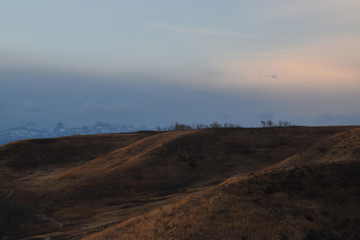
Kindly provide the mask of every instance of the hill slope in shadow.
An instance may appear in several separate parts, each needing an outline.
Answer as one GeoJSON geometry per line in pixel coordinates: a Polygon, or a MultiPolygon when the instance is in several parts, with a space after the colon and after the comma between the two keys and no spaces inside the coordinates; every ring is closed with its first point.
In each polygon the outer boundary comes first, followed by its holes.
{"type": "Polygon", "coordinates": [[[246,179],[237,178],[229,180],[207,191],[186,198],[176,203],[165,206],[157,210],[126,221],[116,226],[84,239],[89,240],[112,239],[177,239],[181,240],[190,239],[343,239],[360,239],[359,225],[360,221],[360,189],[358,185],[360,181],[360,162],[340,162],[342,163],[323,164],[258,174],[246,179]]]}
{"type": "MultiPolygon", "coordinates": [[[[360,141],[359,130],[354,126],[344,127],[306,127],[239,129],[211,129],[180,132],[150,132],[86,136],[20,141],[0,147],[0,191],[4,193],[15,188],[14,194],[8,199],[14,202],[32,204],[38,213],[44,214],[65,223],[61,228],[43,220],[33,230],[23,235],[37,239],[49,237],[53,239],[78,239],[114,225],[120,224],[93,238],[100,239],[106,236],[122,239],[238,239],[261,239],[261,234],[274,233],[280,239],[301,239],[318,236],[320,227],[327,225],[332,218],[338,217],[329,212],[329,218],[315,225],[315,221],[301,222],[314,215],[306,206],[324,205],[328,210],[336,202],[329,201],[325,204],[327,193],[333,192],[334,200],[342,194],[348,198],[349,209],[356,209],[357,189],[354,184],[357,179],[360,141]],[[268,219],[269,224],[261,232],[252,225],[262,219],[268,219]],[[285,231],[285,224],[276,223],[290,220],[294,230],[285,231]],[[309,228],[305,231],[295,229],[296,223],[309,228]],[[322,185],[313,187],[312,181],[322,182],[317,178],[324,179],[322,185]],[[346,180],[338,186],[334,183],[342,177],[346,180]],[[307,198],[316,192],[320,193],[321,197],[307,198]],[[336,173],[337,168],[339,174],[332,179],[331,175],[336,173]],[[326,182],[330,182],[331,188],[326,188],[326,182]],[[203,231],[213,235],[201,235],[203,231]],[[160,224],[157,230],[152,226],[160,224]]],[[[349,233],[349,239],[355,235],[350,227],[344,232],[328,232],[329,236],[349,233]]],[[[356,214],[350,218],[351,225],[357,219],[356,214]]],[[[344,208],[337,208],[337,212],[348,211],[344,208]]]]}
{"type": "Polygon", "coordinates": [[[44,139],[35,139],[18,141],[0,146],[0,167],[5,167],[22,171],[31,169],[35,169],[48,166],[57,167],[68,164],[73,164],[79,162],[85,162],[124,146],[128,145],[152,134],[151,132],[147,133],[141,133],[107,134],[83,136],[64,137],[44,139]]]}
{"type": "MultiPolygon", "coordinates": [[[[112,203],[116,197],[119,202],[137,199],[143,201],[143,196],[162,196],[184,191],[187,187],[215,183],[237,174],[245,174],[271,166],[295,154],[311,145],[311,141],[321,141],[329,136],[328,129],[310,129],[304,134],[302,129],[293,128],[283,129],[225,129],[178,132],[166,132],[144,137],[137,141],[132,142],[106,154],[94,158],[74,167],[49,175],[43,187],[36,189],[39,201],[51,203],[55,200],[64,207],[79,202],[84,203],[94,201],[98,202],[99,198],[109,198],[112,203]]],[[[38,181],[34,184],[39,185],[38,181]]]]}

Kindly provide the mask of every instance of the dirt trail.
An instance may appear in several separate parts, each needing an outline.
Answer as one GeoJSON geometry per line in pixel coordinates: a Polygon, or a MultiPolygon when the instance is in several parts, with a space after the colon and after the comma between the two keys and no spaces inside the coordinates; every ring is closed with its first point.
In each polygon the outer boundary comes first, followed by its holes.
{"type": "Polygon", "coordinates": [[[6,194],[5,199],[9,198],[14,192],[14,189],[11,189],[7,195],[6,194]]]}
{"type": "MultiPolygon", "coordinates": [[[[37,214],[34,216],[40,218],[44,220],[50,221],[56,224],[60,227],[63,227],[65,224],[59,221],[52,218],[48,217],[43,214],[37,214]]],[[[9,198],[15,191],[14,189],[11,189],[7,195],[6,194],[5,199],[9,198]]]]}
{"type": "Polygon", "coordinates": [[[48,217],[46,217],[46,216],[42,214],[41,215],[37,214],[39,215],[35,215],[35,216],[44,220],[47,220],[52,222],[58,225],[60,228],[64,226],[66,224],[64,223],[63,223],[52,218],[48,217]]]}

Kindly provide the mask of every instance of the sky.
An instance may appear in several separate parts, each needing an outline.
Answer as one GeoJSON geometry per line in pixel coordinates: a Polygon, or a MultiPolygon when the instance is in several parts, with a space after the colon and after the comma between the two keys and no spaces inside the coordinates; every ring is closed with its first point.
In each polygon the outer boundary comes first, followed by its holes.
{"type": "Polygon", "coordinates": [[[251,127],[260,125],[260,120],[286,120],[298,125],[325,125],[360,124],[360,14],[360,0],[271,0],[227,0],[223,1],[201,0],[194,1],[156,0],[152,1],[138,0],[127,1],[111,0],[1,0],[0,15],[0,130],[32,123],[45,128],[55,127],[58,121],[69,127],[80,126],[100,121],[153,128],[157,126],[165,127],[176,121],[190,124],[194,123],[229,122],[251,127]]]}

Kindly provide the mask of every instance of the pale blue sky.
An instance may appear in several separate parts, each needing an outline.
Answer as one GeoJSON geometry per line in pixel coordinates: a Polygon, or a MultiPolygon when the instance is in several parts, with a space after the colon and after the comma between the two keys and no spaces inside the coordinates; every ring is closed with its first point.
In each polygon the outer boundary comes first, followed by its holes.
{"type": "Polygon", "coordinates": [[[2,0],[0,4],[0,130],[29,122],[48,127],[55,125],[58,120],[68,125],[80,125],[99,120],[152,127],[178,121],[190,123],[219,121],[240,123],[246,126],[258,125],[260,117],[272,116],[273,120],[285,119],[300,124],[360,124],[360,111],[358,107],[360,100],[360,2],[356,0],[319,0],[287,1],[283,0],[227,1],[174,1],[56,0],[2,0]]]}

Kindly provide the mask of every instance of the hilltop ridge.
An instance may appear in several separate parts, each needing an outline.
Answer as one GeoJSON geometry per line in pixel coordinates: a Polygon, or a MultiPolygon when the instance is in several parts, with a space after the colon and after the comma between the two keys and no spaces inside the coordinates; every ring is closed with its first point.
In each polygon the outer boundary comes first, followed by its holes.
{"type": "Polygon", "coordinates": [[[98,121],[93,124],[89,124],[81,127],[67,127],[61,122],[58,123],[55,128],[51,129],[38,128],[35,124],[31,123],[24,125],[26,126],[14,127],[10,128],[0,131],[0,146],[7,143],[25,139],[44,138],[51,138],[67,136],[80,135],[90,135],[99,134],[135,132],[135,131],[144,129],[145,128],[137,128],[132,126],[117,124],[112,124],[105,122],[98,121]]]}

